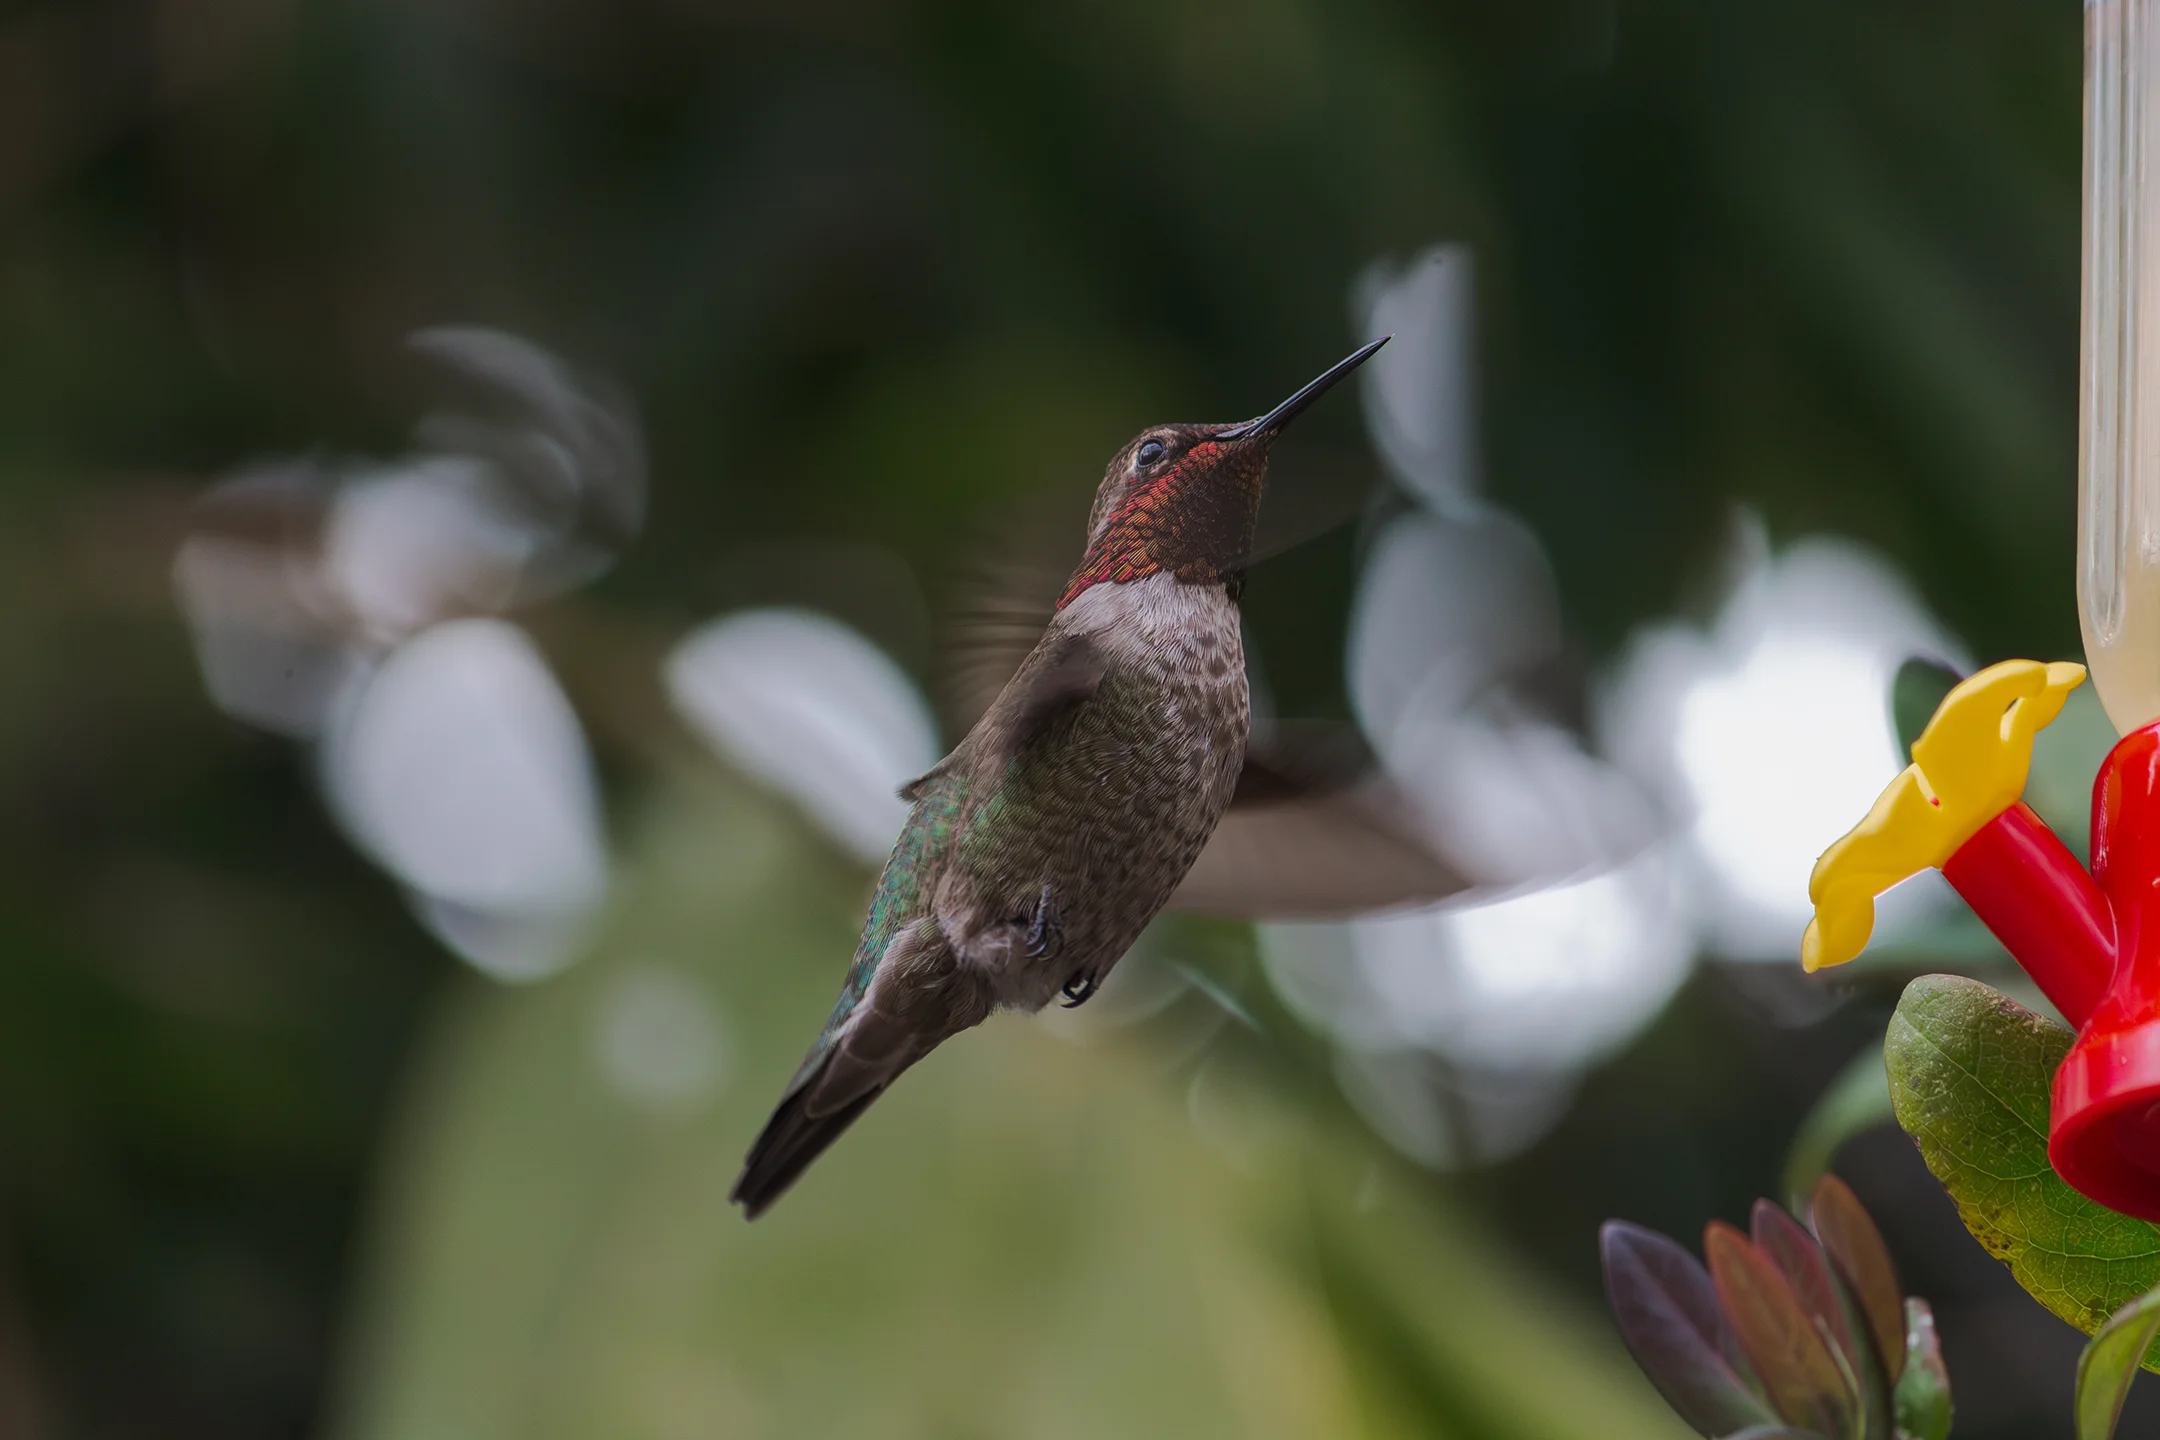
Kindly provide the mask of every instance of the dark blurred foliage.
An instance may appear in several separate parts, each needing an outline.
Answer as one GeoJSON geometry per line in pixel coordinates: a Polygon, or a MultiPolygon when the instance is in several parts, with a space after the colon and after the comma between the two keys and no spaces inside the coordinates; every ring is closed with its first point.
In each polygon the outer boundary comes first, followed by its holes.
{"type": "MultiPolygon", "coordinates": [[[[655,476],[650,526],[590,605],[662,629],[746,600],[811,598],[756,546],[841,540],[896,552],[932,595],[1013,504],[1090,485],[1105,455],[1146,421],[1245,415],[1346,348],[1346,287],[1368,261],[1455,239],[1477,250],[1486,487],[1544,540],[1587,669],[1640,622],[1698,602],[1736,501],[1758,507],[1776,538],[1834,529],[1888,552],[1979,656],[2071,654],[2080,46],[2071,6],[1903,0],[1144,3],[899,5],[870,0],[132,0],[0,5],[0,1014],[0,1430],[107,1436],[291,1437],[316,1424],[372,1168],[430,1003],[469,981],[327,825],[294,753],[211,712],[167,596],[165,570],[186,497],[220,470],[268,451],[394,448],[413,409],[404,333],[442,321],[499,324],[621,378],[644,408],[655,476]]],[[[1894,988],[1796,1026],[1793,976],[1706,972],[1528,1157],[1458,1184],[1533,1261],[1593,1296],[1596,1222],[1612,1213],[1684,1235],[1775,1188],[1784,1141],[1819,1089],[1880,1032],[1894,988]]],[[[1875,1136],[1847,1166],[1917,1291],[1936,1301],[1966,1437],[2065,1434],[2072,1334],[2030,1304],[1971,1244],[1901,1138],[1875,1136]]],[[[1336,711],[1353,538],[1346,530],[1257,572],[1250,607],[1261,658],[1287,710],[1336,711]]],[[[1285,475],[1370,477],[1353,406],[1319,408],[1280,458],[1285,475]]],[[[877,590],[834,576],[815,596],[928,674],[927,645],[877,590]]]]}

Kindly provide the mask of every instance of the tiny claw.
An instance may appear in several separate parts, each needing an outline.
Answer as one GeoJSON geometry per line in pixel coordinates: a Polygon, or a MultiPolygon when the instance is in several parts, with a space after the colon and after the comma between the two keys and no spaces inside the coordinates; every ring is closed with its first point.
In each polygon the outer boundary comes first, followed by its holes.
{"type": "Polygon", "coordinates": [[[1063,986],[1060,993],[1065,997],[1062,1008],[1070,1009],[1077,1008],[1093,996],[1099,987],[1099,982],[1093,974],[1083,973],[1075,976],[1063,986]]]}
{"type": "Polygon", "coordinates": [[[1028,945],[1025,953],[1028,959],[1042,959],[1063,948],[1064,930],[1054,911],[1051,886],[1047,881],[1043,886],[1027,934],[1028,945]]]}

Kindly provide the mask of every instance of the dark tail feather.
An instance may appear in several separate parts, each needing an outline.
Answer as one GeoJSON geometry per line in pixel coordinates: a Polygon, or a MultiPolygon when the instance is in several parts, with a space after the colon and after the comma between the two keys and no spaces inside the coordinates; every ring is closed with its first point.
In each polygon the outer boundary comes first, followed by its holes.
{"type": "Polygon", "coordinates": [[[816,1076],[783,1100],[751,1148],[729,1200],[744,1207],[746,1219],[755,1220],[796,1181],[805,1169],[830,1146],[881,1093],[884,1086],[876,1086],[829,1113],[811,1114],[808,1105],[809,1097],[819,1088],[816,1076]]]}

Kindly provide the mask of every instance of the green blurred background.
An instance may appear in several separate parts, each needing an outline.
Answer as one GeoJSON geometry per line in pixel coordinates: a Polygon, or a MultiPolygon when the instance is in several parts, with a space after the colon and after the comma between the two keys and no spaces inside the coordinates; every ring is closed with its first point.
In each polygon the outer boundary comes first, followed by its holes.
{"type": "MultiPolygon", "coordinates": [[[[1927,954],[1812,986],[1787,968],[1705,965],[1525,1153],[1447,1174],[1398,1158],[1337,1091],[1322,1041],[1274,997],[1243,928],[1179,921],[1166,942],[1204,975],[1143,1022],[1067,1038],[1009,1017],[941,1051],[759,1226],[724,1206],[733,1167],[830,999],[868,887],[864,868],[666,722],[654,666],[671,637],[732,606],[809,603],[856,625],[928,685],[934,615],[1009,506],[1080,487],[1141,423],[1250,414],[1350,346],[1345,296],[1369,263],[1459,241],[1477,256],[1477,408],[1485,492],[1525,521],[1550,557],[1569,640],[1563,712],[1641,625],[1703,612],[1737,504],[1760,514],[1772,545],[1835,532],[1887,555],[1975,657],[2072,655],[2080,19],[2068,3],[1644,0],[886,3],[882,0],[89,0],[0,6],[0,1434],[38,1436],[480,1440],[500,1436],[1679,1436],[1602,1318],[1594,1226],[1619,1214],[1682,1236],[1779,1188],[1787,1143],[1927,954]],[[263,454],[397,452],[421,399],[405,334],[444,321],[502,327],[618,381],[644,416],[650,517],[605,579],[528,614],[596,745],[616,889],[590,955],[538,985],[499,986],[447,954],[324,814],[307,752],[221,716],[206,699],[169,576],[196,495],[263,454]],[[636,1107],[593,1079],[593,1015],[650,974],[689,978],[725,1002],[724,1063],[694,1104],[636,1107]]],[[[2076,1336],[2025,1298],[1970,1241],[1901,1136],[1871,1133],[1840,1166],[1881,1219],[1912,1290],[1935,1300],[1967,1436],[2065,1435],[2076,1336]]],[[[1286,712],[1344,715],[1343,638],[1364,533],[1349,525],[1255,571],[1251,637],[1286,712]]],[[[1381,478],[1350,403],[1306,419],[1277,468],[1363,492],[1381,478]]]]}

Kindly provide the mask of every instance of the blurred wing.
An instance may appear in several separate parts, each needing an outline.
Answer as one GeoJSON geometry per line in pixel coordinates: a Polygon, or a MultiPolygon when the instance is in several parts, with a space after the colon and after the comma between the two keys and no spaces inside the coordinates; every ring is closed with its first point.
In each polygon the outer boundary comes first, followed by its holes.
{"type": "Polygon", "coordinates": [[[1265,501],[1258,516],[1252,558],[1255,563],[1292,550],[1357,519],[1384,492],[1378,474],[1368,457],[1303,447],[1294,454],[1271,458],[1265,501]]]}
{"type": "Polygon", "coordinates": [[[1095,694],[1105,673],[1101,652],[1089,638],[1066,633],[1037,645],[993,699],[979,724],[932,770],[901,788],[901,798],[914,802],[932,782],[946,775],[964,775],[973,786],[993,787],[1009,763],[1047,729],[1095,694]]]}
{"type": "Polygon", "coordinates": [[[967,748],[972,750],[971,771],[978,785],[993,787],[1010,762],[1040,736],[1096,693],[1105,672],[1102,654],[1093,642],[1084,636],[1063,634],[1038,646],[995,700],[986,724],[971,735],[967,748]]]}
{"type": "Polygon", "coordinates": [[[1279,725],[1254,735],[1231,807],[1171,902],[1175,908],[1253,919],[1287,920],[1338,917],[1433,902],[1463,892],[1471,883],[1421,839],[1408,803],[1375,767],[1354,732],[1345,726],[1279,725]]]}
{"type": "Polygon", "coordinates": [[[1041,639],[1067,579],[1066,572],[1045,561],[1023,558],[981,565],[969,578],[949,625],[943,649],[940,700],[950,734],[966,734],[995,702],[1041,639]]]}

